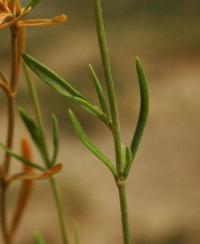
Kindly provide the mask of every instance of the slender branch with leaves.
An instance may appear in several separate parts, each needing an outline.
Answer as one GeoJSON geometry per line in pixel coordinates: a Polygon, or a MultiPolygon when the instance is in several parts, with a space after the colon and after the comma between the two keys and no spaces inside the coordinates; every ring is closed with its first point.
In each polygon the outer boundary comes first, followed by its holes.
{"type": "MultiPolygon", "coordinates": [[[[56,159],[56,154],[52,161],[52,165],[45,168],[33,163],[32,160],[31,151],[29,142],[25,139],[21,141],[22,155],[17,155],[12,151],[13,147],[15,127],[15,99],[17,94],[20,77],[21,63],[21,56],[25,49],[25,30],[27,27],[50,26],[65,22],[67,18],[65,15],[58,16],[52,19],[26,19],[26,17],[39,2],[39,0],[33,0],[27,1],[23,7],[20,0],[0,0],[0,30],[8,28],[10,32],[10,48],[11,56],[10,79],[8,80],[6,75],[0,70],[0,88],[5,95],[7,102],[7,130],[5,144],[1,144],[1,146],[5,152],[3,163],[0,166],[0,188],[1,192],[0,205],[0,220],[4,244],[9,244],[13,243],[14,238],[30,194],[32,189],[32,181],[35,179],[40,179],[47,178],[61,170],[62,165],[54,166],[56,159]],[[16,180],[21,180],[22,182],[15,210],[10,222],[8,219],[8,193],[9,185],[16,180]],[[10,176],[11,162],[11,158],[13,157],[22,162],[24,165],[21,172],[10,176]],[[31,170],[36,169],[44,171],[40,176],[31,170]]],[[[39,139],[44,151],[42,151],[43,156],[47,156],[43,135],[38,131],[36,126],[24,111],[20,110],[20,114],[26,124],[35,129],[35,140],[39,139]]],[[[63,222],[63,216],[61,216],[60,203],[57,185],[53,177],[51,177],[51,183],[54,194],[59,216],[60,222],[63,222]]],[[[63,243],[67,243],[66,236],[64,239],[64,229],[63,232],[63,243]]],[[[54,117],[54,132],[56,129],[56,120],[54,117]]],[[[46,157],[46,164],[50,163],[46,157]]]]}
{"type": "Polygon", "coordinates": [[[119,200],[120,204],[123,236],[124,244],[130,244],[131,242],[129,220],[128,214],[127,187],[127,180],[137,151],[143,134],[147,119],[149,103],[147,83],[143,69],[139,58],[136,58],[136,67],[139,83],[141,100],[139,117],[132,141],[128,147],[123,143],[120,128],[120,123],[118,110],[117,99],[112,73],[104,23],[101,2],[101,0],[93,0],[94,4],[96,24],[100,51],[105,78],[107,95],[109,104],[107,105],[103,88],[102,87],[102,83],[99,79],[91,64],[89,68],[94,83],[99,100],[99,106],[95,105],[76,89],[67,81],[38,61],[32,57],[26,54],[23,57],[25,62],[32,71],[36,73],[38,77],[46,83],[61,95],[80,106],[103,122],[111,132],[113,137],[115,148],[115,164],[98,148],[94,144],[84,131],[78,119],[71,109],[69,111],[69,115],[74,128],[78,136],[83,144],[106,166],[113,176],[119,193],[119,200]]]}

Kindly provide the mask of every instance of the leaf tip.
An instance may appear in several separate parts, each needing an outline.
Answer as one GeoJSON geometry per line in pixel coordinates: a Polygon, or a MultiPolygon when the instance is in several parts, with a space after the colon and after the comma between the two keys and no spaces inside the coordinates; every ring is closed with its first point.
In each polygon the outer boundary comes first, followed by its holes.
{"type": "Polygon", "coordinates": [[[89,63],[88,66],[90,70],[93,70],[93,68],[92,64],[89,63]]]}
{"type": "Polygon", "coordinates": [[[28,57],[28,54],[24,53],[23,52],[22,57],[25,62],[28,57]]]}
{"type": "Polygon", "coordinates": [[[53,120],[55,121],[56,120],[57,122],[57,115],[56,117],[55,113],[52,113],[51,115],[53,120]]]}
{"type": "Polygon", "coordinates": [[[68,109],[68,113],[70,117],[74,116],[74,114],[72,110],[70,109],[68,109]]]}
{"type": "Polygon", "coordinates": [[[139,57],[137,55],[135,59],[136,65],[137,66],[141,66],[141,61],[139,57]]]}

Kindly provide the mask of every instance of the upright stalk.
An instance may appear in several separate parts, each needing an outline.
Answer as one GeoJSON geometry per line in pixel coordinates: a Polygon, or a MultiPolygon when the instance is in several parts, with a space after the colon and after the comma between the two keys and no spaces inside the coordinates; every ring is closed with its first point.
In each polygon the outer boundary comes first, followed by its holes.
{"type": "Polygon", "coordinates": [[[128,211],[126,191],[126,179],[123,173],[122,150],[122,145],[120,129],[120,123],[119,119],[117,102],[116,95],[112,74],[108,49],[103,17],[102,7],[101,4],[101,0],[94,0],[96,22],[98,37],[99,44],[104,71],[105,76],[106,80],[107,92],[109,100],[111,116],[112,118],[112,129],[115,145],[116,165],[117,171],[116,184],[118,188],[120,203],[121,214],[123,234],[124,244],[130,244],[129,222],[128,221],[128,211]]]}
{"type": "Polygon", "coordinates": [[[107,45],[107,41],[104,24],[102,8],[101,4],[101,0],[94,0],[96,22],[98,37],[99,44],[104,71],[106,82],[107,92],[110,106],[112,122],[112,126],[115,145],[116,159],[117,168],[118,174],[121,174],[121,163],[122,158],[121,151],[121,143],[120,126],[117,102],[115,89],[113,81],[112,72],[110,62],[109,53],[107,45]]]}
{"type": "Polygon", "coordinates": [[[126,192],[126,184],[122,184],[124,183],[118,185],[118,189],[120,201],[121,217],[122,221],[123,235],[124,243],[126,244],[130,244],[130,234],[128,218],[128,208],[126,192]]]}
{"type": "MultiPolygon", "coordinates": [[[[14,25],[11,29],[11,77],[9,87],[10,93],[7,97],[7,119],[8,123],[7,128],[6,145],[8,149],[9,148],[12,149],[13,145],[14,132],[15,118],[14,120],[15,108],[15,101],[16,85],[18,81],[19,75],[19,69],[18,48],[18,30],[17,26],[14,25]]],[[[5,152],[3,168],[3,178],[1,184],[1,225],[4,242],[7,244],[11,244],[11,241],[9,235],[7,219],[7,192],[8,186],[5,180],[4,180],[7,175],[8,175],[10,167],[11,160],[11,156],[6,152],[5,152]]]]}
{"type": "MultiPolygon", "coordinates": [[[[14,126],[15,120],[14,116],[15,110],[15,100],[16,86],[18,79],[18,74],[19,76],[18,69],[19,65],[18,62],[18,29],[16,26],[12,26],[14,27],[11,27],[11,69],[10,90],[10,94],[8,97],[8,115],[7,139],[6,145],[8,148],[12,148],[13,144],[14,132],[14,126]]],[[[6,151],[4,161],[4,174],[5,176],[9,173],[11,157],[6,151]]]]}
{"type": "MultiPolygon", "coordinates": [[[[39,127],[42,134],[44,144],[45,156],[46,160],[45,161],[47,167],[49,168],[50,166],[50,162],[48,154],[47,147],[45,141],[44,126],[42,113],[41,108],[36,89],[31,80],[26,66],[24,63],[23,68],[24,66],[24,71],[28,85],[33,105],[35,112],[37,122],[39,127]]],[[[63,244],[67,244],[69,243],[67,235],[64,211],[62,204],[61,197],[58,185],[58,180],[54,177],[50,177],[50,182],[54,199],[55,201],[60,227],[63,244]]]]}

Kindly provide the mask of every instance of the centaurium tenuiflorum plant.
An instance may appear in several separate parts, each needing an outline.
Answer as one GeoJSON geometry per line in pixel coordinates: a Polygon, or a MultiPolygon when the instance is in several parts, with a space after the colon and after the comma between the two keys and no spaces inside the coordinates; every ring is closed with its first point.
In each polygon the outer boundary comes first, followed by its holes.
{"type": "MultiPolygon", "coordinates": [[[[39,3],[39,0],[33,0],[27,1],[23,7],[20,0],[0,0],[0,30],[7,28],[10,32],[10,37],[11,41],[10,48],[11,57],[10,64],[11,62],[9,80],[2,70],[0,70],[0,87],[5,95],[7,103],[7,129],[5,146],[1,144],[5,151],[3,162],[0,165],[0,186],[1,190],[0,207],[0,218],[3,240],[5,244],[12,244],[18,226],[25,208],[26,203],[31,190],[30,183],[33,179],[43,178],[40,174],[39,176],[35,173],[29,171],[36,166],[25,157],[26,153],[22,149],[22,156],[12,155],[12,151],[14,138],[15,124],[15,100],[17,93],[21,67],[21,56],[25,49],[25,29],[28,27],[32,27],[51,26],[65,22],[67,18],[65,15],[58,16],[52,19],[26,19],[31,10],[39,3]],[[15,210],[9,221],[8,219],[8,197],[7,195],[10,184],[16,180],[22,180],[21,188],[15,210]],[[19,158],[26,166],[23,167],[22,172],[10,176],[11,160],[11,155],[19,158]]],[[[42,175],[47,174],[44,178],[48,175],[51,179],[51,183],[58,211],[60,222],[64,226],[63,219],[60,213],[61,209],[58,190],[56,180],[49,176],[56,172],[49,165],[42,175]]],[[[67,243],[67,240],[65,232],[63,227],[62,233],[63,239],[63,243],[67,243]]],[[[28,145],[28,142],[23,141],[21,145],[28,145]]],[[[24,146],[25,147],[28,151],[29,146],[24,146]]]]}
{"type": "Polygon", "coordinates": [[[94,155],[98,157],[103,164],[107,167],[112,174],[116,183],[118,190],[121,209],[121,214],[124,244],[131,244],[129,223],[128,216],[128,208],[126,190],[128,176],[134,159],[140,143],[147,120],[149,103],[147,83],[143,69],[139,58],[136,58],[136,67],[139,83],[141,100],[139,117],[133,138],[131,143],[128,147],[123,143],[120,129],[120,125],[117,101],[115,88],[112,73],[106,38],[102,9],[101,0],[93,0],[95,9],[96,25],[102,62],[104,70],[105,80],[109,105],[107,105],[104,92],[101,81],[99,79],[92,66],[89,67],[95,86],[99,100],[99,106],[95,105],[76,89],[68,82],[47,67],[28,55],[24,55],[24,61],[40,78],[60,94],[66,97],[71,101],[79,105],[102,121],[108,128],[110,130],[113,137],[115,148],[115,164],[113,164],[107,156],[102,153],[100,149],[96,147],[84,131],[75,114],[69,109],[69,114],[70,118],[76,132],[82,142],[94,155]]]}

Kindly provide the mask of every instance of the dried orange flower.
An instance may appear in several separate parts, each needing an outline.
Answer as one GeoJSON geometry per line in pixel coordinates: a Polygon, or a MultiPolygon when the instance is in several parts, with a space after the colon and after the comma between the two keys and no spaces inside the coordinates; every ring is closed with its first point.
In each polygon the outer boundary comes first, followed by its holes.
{"type": "Polygon", "coordinates": [[[58,16],[52,19],[36,19],[24,20],[24,18],[32,9],[31,5],[27,7],[21,7],[20,1],[18,0],[0,0],[0,29],[3,29],[10,26],[15,25],[19,27],[23,27],[34,26],[32,27],[39,26],[51,26],[53,25],[62,23],[66,21],[67,19],[66,15],[64,15],[58,16]]]}
{"type": "Polygon", "coordinates": [[[15,95],[16,86],[18,82],[19,75],[21,64],[21,55],[25,50],[25,46],[24,35],[26,27],[34,27],[51,26],[59,24],[65,22],[68,16],[64,15],[57,16],[51,19],[25,19],[25,15],[26,17],[32,9],[40,0],[29,0],[29,3],[24,6],[21,5],[20,0],[0,0],[0,30],[10,27],[12,29],[11,33],[12,37],[12,48],[17,50],[12,50],[13,56],[13,65],[14,63],[13,69],[15,73],[12,78],[12,90],[5,84],[6,79],[0,71],[0,88],[4,90],[5,94],[11,97],[15,95]]]}

